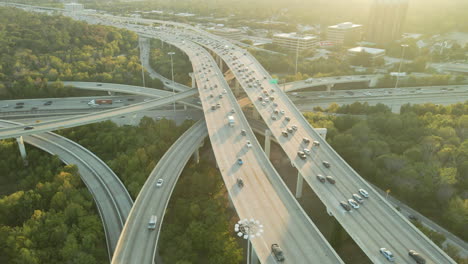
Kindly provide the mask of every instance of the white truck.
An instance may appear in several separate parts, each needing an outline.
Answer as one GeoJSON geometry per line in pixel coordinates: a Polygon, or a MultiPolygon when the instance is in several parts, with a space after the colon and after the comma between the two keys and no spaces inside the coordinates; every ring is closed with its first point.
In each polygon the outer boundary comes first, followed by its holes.
{"type": "Polygon", "coordinates": [[[233,116],[231,114],[230,116],[229,114],[228,119],[229,124],[231,127],[234,126],[235,122],[235,120],[233,116]]]}

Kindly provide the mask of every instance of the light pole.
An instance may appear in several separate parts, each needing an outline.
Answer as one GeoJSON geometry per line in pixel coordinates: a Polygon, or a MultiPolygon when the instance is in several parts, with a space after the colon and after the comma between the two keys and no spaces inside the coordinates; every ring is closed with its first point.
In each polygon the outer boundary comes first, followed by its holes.
{"type": "Polygon", "coordinates": [[[407,44],[403,44],[401,46],[402,48],[402,52],[401,59],[398,71],[395,87],[395,90],[398,86],[399,78],[400,77],[400,73],[402,66],[404,58],[404,56],[405,48],[409,46],[407,44]]]}
{"type": "Polygon", "coordinates": [[[297,39],[296,52],[295,68],[295,75],[297,75],[298,60],[299,48],[299,38],[296,34],[297,39]]]}
{"type": "MultiPolygon", "coordinates": [[[[252,218],[251,219],[247,219],[239,220],[234,229],[238,236],[248,240],[247,259],[247,264],[251,264],[250,259],[250,240],[251,238],[260,237],[264,230],[263,229],[263,225],[261,225],[259,221],[252,218]]],[[[253,247],[252,250],[253,252],[253,247]]]]}
{"type": "MultiPolygon", "coordinates": [[[[173,55],[175,55],[175,52],[169,52],[168,55],[170,55],[171,59],[171,70],[172,80],[172,84],[173,96],[175,96],[174,84],[174,80],[173,63],[173,55]]],[[[175,100],[173,103],[174,115],[175,113],[175,100]]]]}

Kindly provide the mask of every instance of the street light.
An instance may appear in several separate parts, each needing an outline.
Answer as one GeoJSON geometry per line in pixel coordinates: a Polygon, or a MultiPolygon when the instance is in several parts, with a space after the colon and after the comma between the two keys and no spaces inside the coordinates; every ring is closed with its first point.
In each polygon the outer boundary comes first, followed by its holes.
{"type": "Polygon", "coordinates": [[[398,71],[396,83],[395,86],[395,90],[398,86],[399,78],[400,76],[400,72],[402,67],[404,56],[405,48],[409,46],[410,45],[404,44],[401,45],[402,49],[402,52],[401,59],[398,71]]]}
{"type": "MultiPolygon", "coordinates": [[[[263,229],[263,225],[261,225],[259,221],[252,218],[251,219],[247,219],[239,220],[234,229],[238,236],[248,240],[247,259],[247,264],[251,263],[250,261],[249,263],[250,255],[250,240],[251,238],[260,237],[262,234],[264,230],[263,229]]],[[[252,250],[253,252],[253,247],[252,250]]]]}
{"type": "MultiPolygon", "coordinates": [[[[175,52],[169,52],[168,55],[170,55],[171,59],[171,70],[172,80],[172,84],[173,96],[175,96],[174,84],[174,80],[173,63],[173,55],[175,55],[175,52]]],[[[174,115],[175,113],[175,100],[173,103],[174,115]]]]}

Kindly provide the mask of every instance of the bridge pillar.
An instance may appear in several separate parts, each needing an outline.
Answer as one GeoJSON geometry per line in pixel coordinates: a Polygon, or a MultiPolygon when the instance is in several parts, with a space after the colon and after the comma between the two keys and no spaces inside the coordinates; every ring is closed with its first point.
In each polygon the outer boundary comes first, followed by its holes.
{"type": "Polygon", "coordinates": [[[326,85],[327,91],[327,92],[331,92],[331,91],[334,86],[334,84],[328,84],[326,85]]]}
{"type": "Polygon", "coordinates": [[[260,120],[260,116],[259,112],[255,109],[255,106],[252,111],[252,117],[257,120],[260,120]]]}
{"type": "Polygon", "coordinates": [[[377,85],[378,81],[378,77],[377,76],[372,78],[371,79],[369,82],[369,87],[375,87],[377,85]]]}
{"type": "Polygon", "coordinates": [[[299,171],[297,176],[296,193],[296,198],[298,199],[302,197],[303,182],[303,178],[301,174],[300,173],[299,171]]]}
{"type": "Polygon", "coordinates": [[[328,207],[326,209],[328,214],[331,216],[333,216],[332,212],[330,211],[328,207]]]}
{"type": "Polygon", "coordinates": [[[199,148],[197,148],[194,153],[193,155],[194,161],[198,164],[200,160],[199,148]]]}
{"type": "Polygon", "coordinates": [[[24,143],[23,138],[21,135],[20,137],[16,138],[19,148],[22,159],[26,162],[27,162],[27,158],[26,151],[24,143]]]}
{"type": "Polygon", "coordinates": [[[268,160],[270,157],[271,141],[271,133],[269,129],[266,129],[265,132],[265,145],[264,145],[266,156],[267,154],[268,160]]]}
{"type": "Polygon", "coordinates": [[[115,94],[115,92],[111,91],[107,91],[108,95],[110,96],[114,96],[115,94]]]}
{"type": "Polygon", "coordinates": [[[238,81],[236,80],[234,80],[234,91],[233,91],[235,96],[238,96],[240,92],[240,85],[238,81]]]}
{"type": "Polygon", "coordinates": [[[192,84],[192,88],[196,88],[196,82],[195,77],[193,73],[189,73],[189,75],[191,78],[192,84]]]}
{"type": "Polygon", "coordinates": [[[187,111],[187,105],[184,104],[183,107],[184,105],[184,111],[187,111]]]}
{"type": "Polygon", "coordinates": [[[251,260],[250,264],[258,264],[259,260],[255,250],[252,245],[251,247],[251,260]]]}

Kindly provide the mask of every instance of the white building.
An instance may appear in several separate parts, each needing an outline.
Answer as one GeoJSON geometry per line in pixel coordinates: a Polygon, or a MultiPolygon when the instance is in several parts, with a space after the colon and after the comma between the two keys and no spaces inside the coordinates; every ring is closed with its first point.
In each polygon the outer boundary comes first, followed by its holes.
{"type": "Polygon", "coordinates": [[[306,50],[314,48],[317,44],[318,38],[314,36],[310,35],[301,35],[294,33],[281,33],[279,34],[275,34],[273,37],[273,44],[279,45],[279,46],[293,51],[300,50],[298,51],[306,50]]]}
{"type": "Polygon", "coordinates": [[[361,40],[362,32],[362,25],[354,24],[351,22],[345,22],[335,25],[329,26],[327,30],[327,40],[332,42],[336,45],[355,45],[355,43],[361,40]]]}
{"type": "Polygon", "coordinates": [[[369,53],[373,61],[378,58],[382,57],[382,59],[385,55],[385,50],[383,49],[372,48],[366,47],[357,47],[349,49],[348,50],[348,55],[351,56],[355,56],[363,52],[369,53]]]}
{"type": "Polygon", "coordinates": [[[79,12],[84,10],[84,8],[82,4],[76,3],[65,3],[64,6],[65,10],[71,12],[79,12]]]}
{"type": "Polygon", "coordinates": [[[215,35],[225,38],[239,41],[243,39],[242,31],[238,29],[230,28],[226,28],[222,27],[224,28],[215,28],[208,30],[215,35]]]}

